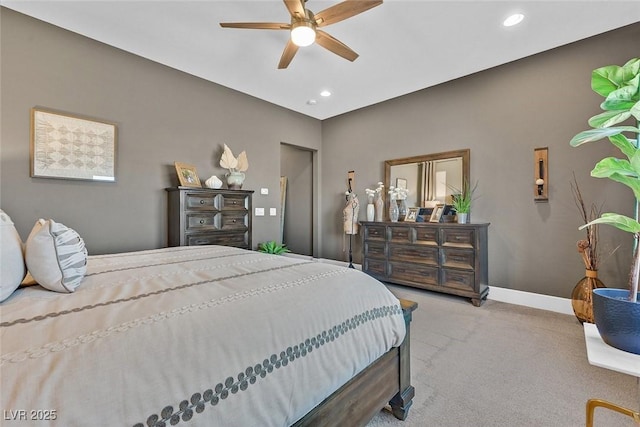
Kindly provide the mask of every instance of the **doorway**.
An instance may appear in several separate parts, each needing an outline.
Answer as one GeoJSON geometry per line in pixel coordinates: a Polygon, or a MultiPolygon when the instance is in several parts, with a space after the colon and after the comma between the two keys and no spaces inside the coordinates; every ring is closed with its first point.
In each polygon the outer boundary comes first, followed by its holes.
{"type": "Polygon", "coordinates": [[[314,231],[313,227],[314,209],[314,151],[297,146],[281,143],[280,163],[281,167],[281,176],[286,178],[284,198],[284,209],[280,209],[283,216],[281,224],[282,241],[293,253],[310,256],[314,256],[314,231]]]}

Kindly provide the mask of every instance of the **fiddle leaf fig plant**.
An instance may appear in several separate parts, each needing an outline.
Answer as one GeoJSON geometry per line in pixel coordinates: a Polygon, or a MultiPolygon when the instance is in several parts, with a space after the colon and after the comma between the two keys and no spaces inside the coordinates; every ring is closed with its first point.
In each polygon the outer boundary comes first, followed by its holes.
{"type": "MultiPolygon", "coordinates": [[[[640,131],[640,58],[633,58],[622,66],[612,65],[599,68],[592,72],[591,86],[594,91],[606,99],[600,105],[603,112],[590,118],[588,122],[592,129],[578,133],[570,142],[571,146],[579,146],[585,143],[598,141],[606,138],[623,153],[626,159],[608,157],[599,161],[591,172],[591,176],[598,178],[607,178],[628,186],[633,192],[637,208],[640,202],[640,150],[638,146],[638,135],[640,131]],[[623,123],[632,122],[630,126],[623,123]]],[[[635,239],[633,260],[629,277],[629,300],[637,303],[638,283],[640,272],[640,247],[637,243],[640,238],[640,224],[637,217],[632,218],[616,213],[603,213],[600,217],[580,227],[581,230],[593,224],[608,224],[626,232],[632,233],[635,239]]]]}

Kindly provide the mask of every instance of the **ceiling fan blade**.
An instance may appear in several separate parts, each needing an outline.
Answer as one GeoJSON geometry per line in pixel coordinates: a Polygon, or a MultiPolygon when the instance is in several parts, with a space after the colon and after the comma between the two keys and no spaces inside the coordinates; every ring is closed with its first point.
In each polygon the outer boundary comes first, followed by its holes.
{"type": "Polygon", "coordinates": [[[298,46],[296,45],[289,39],[281,57],[278,67],[278,69],[282,69],[287,68],[290,63],[298,50],[298,46]]]}
{"type": "Polygon", "coordinates": [[[326,26],[346,19],[366,11],[383,3],[383,0],[345,0],[345,1],[330,7],[314,15],[318,27],[326,26]]]}
{"type": "Polygon", "coordinates": [[[283,30],[292,28],[290,24],[282,23],[252,22],[240,22],[236,23],[220,23],[220,26],[224,28],[230,28],[253,29],[262,29],[283,30]]]}
{"type": "Polygon", "coordinates": [[[291,16],[297,18],[301,19],[305,17],[305,9],[303,4],[304,0],[283,0],[291,16]]]}
{"type": "Polygon", "coordinates": [[[316,30],[316,43],[334,53],[352,62],[360,56],[343,43],[333,37],[327,33],[320,30],[316,30]]]}

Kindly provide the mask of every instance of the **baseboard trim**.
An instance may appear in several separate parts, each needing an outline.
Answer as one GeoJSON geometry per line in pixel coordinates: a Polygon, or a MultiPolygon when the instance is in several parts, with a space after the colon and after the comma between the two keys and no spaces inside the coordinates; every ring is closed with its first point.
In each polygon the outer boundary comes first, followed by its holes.
{"type": "MultiPolygon", "coordinates": [[[[502,302],[550,311],[563,314],[574,315],[570,299],[540,294],[505,288],[490,286],[489,294],[487,299],[502,302]]],[[[348,267],[348,262],[336,260],[320,258],[316,258],[294,254],[285,254],[288,256],[305,259],[313,260],[317,262],[326,263],[348,267]]],[[[353,264],[356,269],[361,270],[361,264],[353,264]]]]}

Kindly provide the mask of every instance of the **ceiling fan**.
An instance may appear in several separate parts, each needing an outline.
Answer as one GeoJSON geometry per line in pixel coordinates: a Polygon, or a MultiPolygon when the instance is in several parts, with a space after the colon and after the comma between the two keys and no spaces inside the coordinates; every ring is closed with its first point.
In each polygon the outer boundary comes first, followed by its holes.
{"type": "Polygon", "coordinates": [[[343,43],[318,28],[330,25],[341,21],[366,11],[383,3],[383,0],[346,0],[315,14],[304,6],[307,0],[283,0],[291,16],[291,23],[252,22],[236,23],[220,23],[221,27],[228,28],[255,29],[290,30],[291,36],[286,45],[278,65],[279,69],[287,68],[300,47],[308,46],[316,42],[321,46],[338,55],[350,61],[354,61],[359,55],[343,43]]]}

